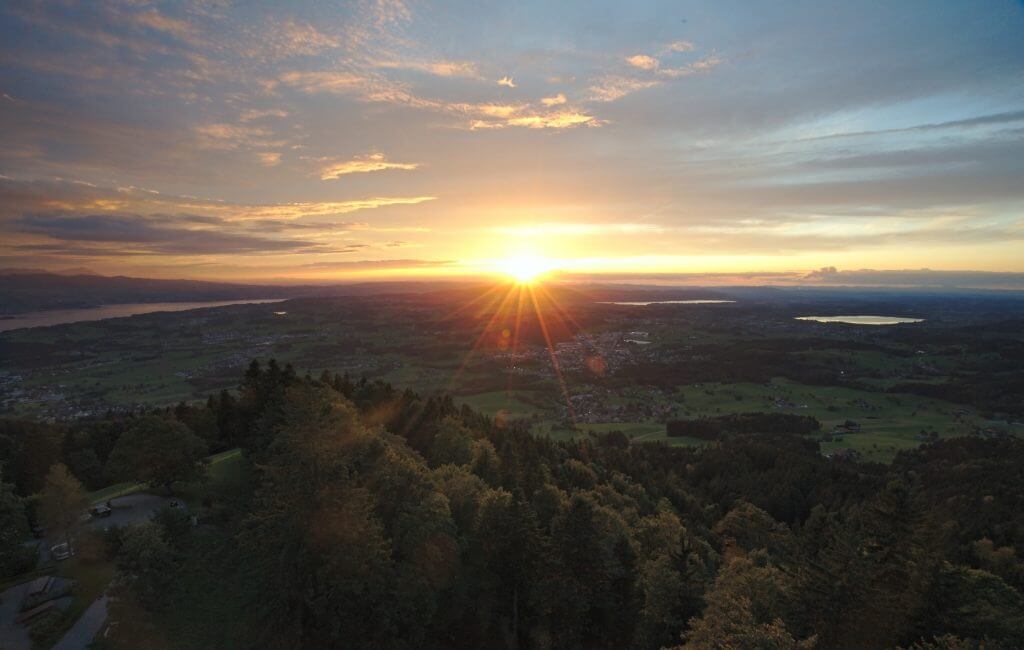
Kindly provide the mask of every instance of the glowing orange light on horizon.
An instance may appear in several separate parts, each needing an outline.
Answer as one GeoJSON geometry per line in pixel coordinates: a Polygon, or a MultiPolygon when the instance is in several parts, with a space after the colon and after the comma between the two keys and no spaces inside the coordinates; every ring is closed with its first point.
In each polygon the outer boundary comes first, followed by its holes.
{"type": "Polygon", "coordinates": [[[552,271],[553,266],[551,261],[534,254],[528,253],[511,256],[497,262],[496,267],[502,273],[512,278],[519,284],[526,285],[533,284],[552,271]]]}
{"type": "MultiPolygon", "coordinates": [[[[494,261],[487,265],[491,271],[500,273],[512,279],[512,283],[498,283],[454,310],[451,316],[462,314],[485,321],[477,337],[448,381],[449,392],[481,349],[493,346],[496,350],[516,355],[520,347],[524,322],[528,317],[539,328],[542,339],[541,345],[546,349],[553,373],[565,403],[566,413],[572,422],[576,421],[575,410],[571,401],[566,380],[560,367],[553,338],[551,324],[560,330],[575,329],[582,333],[582,329],[541,281],[556,268],[553,261],[530,252],[525,252],[494,261]]],[[[512,400],[511,373],[507,398],[512,400]]]]}

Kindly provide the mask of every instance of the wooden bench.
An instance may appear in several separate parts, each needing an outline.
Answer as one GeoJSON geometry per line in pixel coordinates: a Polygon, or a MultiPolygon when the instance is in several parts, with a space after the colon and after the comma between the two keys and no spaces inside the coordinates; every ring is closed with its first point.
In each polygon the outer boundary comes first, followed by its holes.
{"type": "Polygon", "coordinates": [[[51,600],[22,613],[16,618],[16,623],[23,624],[34,618],[55,608],[56,605],[55,601],[51,600]]]}

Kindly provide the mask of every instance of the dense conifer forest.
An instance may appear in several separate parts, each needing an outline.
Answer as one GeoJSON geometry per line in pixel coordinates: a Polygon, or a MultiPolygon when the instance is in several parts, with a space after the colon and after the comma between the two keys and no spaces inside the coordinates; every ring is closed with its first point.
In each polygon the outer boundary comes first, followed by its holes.
{"type": "Polygon", "coordinates": [[[824,458],[803,432],[809,423],[750,417],[715,423],[712,442],[692,448],[633,442],[615,432],[564,443],[533,435],[514,422],[497,422],[443,397],[424,399],[386,384],[327,373],[305,378],[273,362],[251,364],[238,390],[170,409],[57,425],[8,420],[0,423],[2,549],[4,574],[19,572],[21,533],[44,516],[39,492],[54,489],[54,465],[93,490],[118,477],[196,497],[195,518],[169,509],[134,529],[106,531],[94,553],[115,559],[118,569],[109,635],[96,643],[109,648],[828,648],[1018,648],[1024,646],[1024,444],[1018,439],[946,438],[900,454],[890,466],[824,458]],[[237,447],[243,451],[235,473],[219,480],[203,479],[203,455],[237,447]]]}

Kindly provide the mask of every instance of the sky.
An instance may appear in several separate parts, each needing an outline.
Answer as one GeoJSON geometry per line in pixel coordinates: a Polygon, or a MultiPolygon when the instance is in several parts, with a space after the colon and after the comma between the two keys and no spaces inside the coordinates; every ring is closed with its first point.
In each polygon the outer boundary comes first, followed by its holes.
{"type": "Polygon", "coordinates": [[[1018,1],[754,2],[521,2],[378,0],[303,3],[115,0],[60,2],[10,0],[0,5],[0,267],[93,270],[105,274],[246,281],[283,281],[465,276],[491,272],[509,258],[532,258],[568,277],[729,278],[890,278],[899,271],[975,272],[974,277],[1012,277],[1024,271],[1024,4],[1018,1]]]}

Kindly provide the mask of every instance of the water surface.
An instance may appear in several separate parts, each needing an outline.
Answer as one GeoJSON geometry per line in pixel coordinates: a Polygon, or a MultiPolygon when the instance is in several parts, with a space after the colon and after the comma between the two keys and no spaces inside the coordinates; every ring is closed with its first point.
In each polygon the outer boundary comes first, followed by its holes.
{"type": "Polygon", "coordinates": [[[172,312],[240,304],[258,304],[280,302],[284,299],[257,299],[249,300],[191,302],[135,303],[115,304],[89,308],[28,312],[8,318],[0,319],[0,332],[21,328],[42,327],[70,323],[101,320],[158,312],[172,312]]]}
{"type": "Polygon", "coordinates": [[[673,300],[637,302],[631,301],[623,301],[603,302],[600,304],[608,304],[628,306],[643,306],[667,304],[717,304],[734,303],[737,301],[731,300],[703,299],[695,299],[691,300],[673,300]]]}
{"type": "Polygon", "coordinates": [[[813,321],[823,323],[839,323],[876,326],[923,322],[924,319],[888,316],[866,315],[841,315],[837,316],[805,316],[795,317],[796,320],[813,321]]]}

